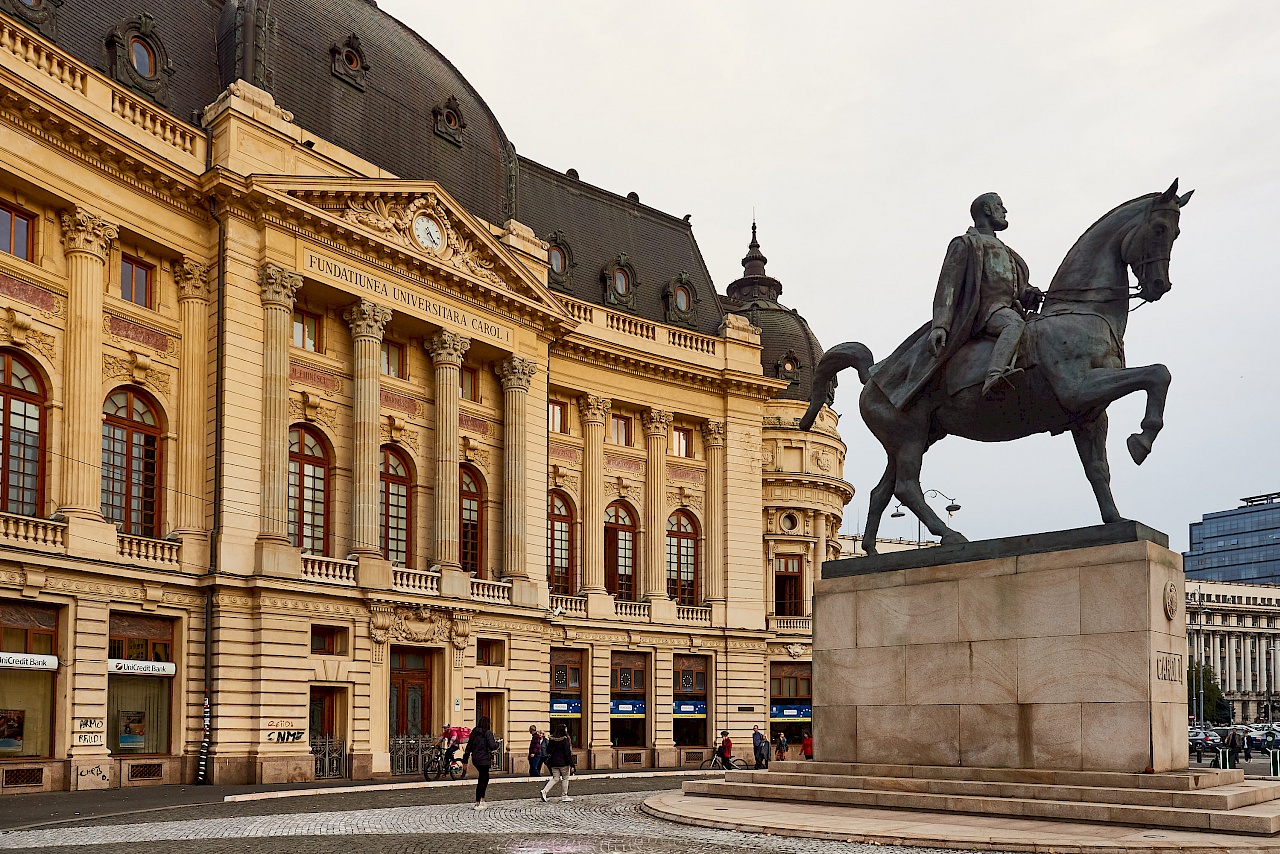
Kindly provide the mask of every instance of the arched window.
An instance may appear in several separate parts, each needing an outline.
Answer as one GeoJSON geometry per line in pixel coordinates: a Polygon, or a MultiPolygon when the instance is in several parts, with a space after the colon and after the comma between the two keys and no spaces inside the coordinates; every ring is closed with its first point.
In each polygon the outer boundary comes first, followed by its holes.
{"type": "Polygon", "coordinates": [[[698,605],[699,571],[698,537],[696,525],[692,517],[682,511],[677,511],[668,518],[666,543],[667,555],[667,596],[683,605],[698,605]]]}
{"type": "Polygon", "coordinates": [[[319,436],[308,427],[294,426],[289,431],[289,498],[288,521],[289,535],[293,545],[308,553],[319,555],[329,555],[329,458],[325,447],[319,436]]]}
{"type": "Polygon", "coordinates": [[[156,409],[142,396],[126,387],[112,393],[103,405],[101,512],[107,521],[115,523],[118,530],[130,535],[156,538],[160,537],[159,498],[159,444],[160,430],[156,409]]]}
{"type": "Polygon", "coordinates": [[[390,446],[383,446],[380,455],[380,499],[379,506],[382,549],[386,559],[396,564],[407,566],[411,556],[412,540],[411,468],[400,452],[390,446]]]}
{"type": "Polygon", "coordinates": [[[467,468],[461,468],[460,474],[460,558],[462,570],[478,578],[483,577],[483,501],[482,482],[476,474],[467,468]]]}
{"type": "Polygon", "coordinates": [[[0,491],[0,511],[27,516],[39,516],[44,500],[43,455],[43,411],[44,393],[36,372],[20,357],[4,351],[0,390],[0,451],[2,455],[3,487],[0,491]]]}
{"type": "Polygon", "coordinates": [[[573,567],[573,539],[572,535],[573,515],[568,501],[561,493],[553,492],[549,494],[548,513],[548,581],[551,593],[561,595],[575,595],[576,589],[573,567]]]}
{"type": "Polygon", "coordinates": [[[636,522],[628,507],[619,500],[607,506],[605,525],[605,553],[606,587],[619,600],[636,601],[635,568],[635,546],[636,522]]]}

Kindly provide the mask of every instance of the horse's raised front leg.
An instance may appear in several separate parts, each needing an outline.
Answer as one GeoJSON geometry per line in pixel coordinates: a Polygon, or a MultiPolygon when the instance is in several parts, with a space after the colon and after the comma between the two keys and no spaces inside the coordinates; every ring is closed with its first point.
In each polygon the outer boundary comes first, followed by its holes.
{"type": "Polygon", "coordinates": [[[1071,431],[1087,478],[1092,486],[1104,523],[1119,522],[1122,518],[1116,507],[1110,485],[1110,474],[1106,451],[1106,442],[1108,426],[1107,414],[1103,412],[1096,419],[1073,427],[1071,431]]]}
{"type": "Polygon", "coordinates": [[[1087,371],[1076,381],[1067,383],[1060,391],[1060,401],[1068,409],[1080,413],[1094,408],[1103,409],[1112,402],[1135,391],[1145,391],[1147,395],[1146,411],[1141,423],[1141,432],[1133,434],[1127,440],[1128,449],[1136,464],[1142,464],[1150,452],[1153,442],[1163,426],[1163,416],[1171,374],[1163,364],[1142,367],[1124,368],[1098,368],[1087,371]]]}
{"type": "Polygon", "coordinates": [[[942,545],[947,545],[968,542],[967,538],[947,526],[929,505],[923,493],[919,478],[926,444],[913,442],[902,446],[897,456],[897,474],[894,492],[899,500],[910,509],[932,534],[940,537],[942,545]]]}

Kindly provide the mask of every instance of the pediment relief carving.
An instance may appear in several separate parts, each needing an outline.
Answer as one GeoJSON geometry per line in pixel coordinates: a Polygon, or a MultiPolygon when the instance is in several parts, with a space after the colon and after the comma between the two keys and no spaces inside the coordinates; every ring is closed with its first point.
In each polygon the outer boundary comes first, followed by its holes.
{"type": "Polygon", "coordinates": [[[364,194],[348,197],[341,217],[349,222],[366,227],[416,252],[427,254],[465,274],[497,287],[506,288],[507,284],[494,271],[494,262],[483,254],[470,236],[459,230],[449,212],[436,193],[427,192],[410,199],[364,194]],[[435,219],[441,233],[441,242],[437,251],[422,245],[413,234],[414,219],[421,213],[426,213],[435,219]]]}

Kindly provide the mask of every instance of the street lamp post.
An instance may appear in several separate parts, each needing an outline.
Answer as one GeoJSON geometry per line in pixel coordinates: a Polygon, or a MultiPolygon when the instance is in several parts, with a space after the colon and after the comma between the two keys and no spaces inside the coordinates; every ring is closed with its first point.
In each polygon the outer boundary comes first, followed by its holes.
{"type": "MultiPolygon", "coordinates": [[[[962,508],[956,500],[935,489],[931,489],[923,492],[924,498],[944,498],[950,502],[945,509],[950,517],[962,508]]],[[[917,514],[917,548],[922,548],[922,522],[917,514]]],[[[897,502],[894,511],[890,514],[892,518],[902,518],[906,515],[902,508],[901,502],[897,502]]]]}
{"type": "Polygon", "coordinates": [[[1204,664],[1206,649],[1205,624],[1206,615],[1203,605],[1203,595],[1202,590],[1198,585],[1197,590],[1199,641],[1198,691],[1199,697],[1199,723],[1203,726],[1207,721],[1204,699],[1204,664]]]}

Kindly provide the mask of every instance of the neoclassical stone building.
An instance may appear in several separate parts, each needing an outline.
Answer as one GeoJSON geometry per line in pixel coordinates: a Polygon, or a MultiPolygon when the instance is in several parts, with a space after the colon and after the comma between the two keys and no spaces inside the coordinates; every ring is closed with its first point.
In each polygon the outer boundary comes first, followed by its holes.
{"type": "Polygon", "coordinates": [[[145,13],[118,2],[23,0],[0,9],[0,793],[182,782],[271,782],[416,773],[431,735],[486,713],[517,748],[528,726],[566,722],[591,767],[677,766],[701,761],[721,728],[746,742],[752,724],[803,729],[811,690],[809,596],[821,560],[839,553],[836,534],[852,489],[842,478],[845,449],[829,409],[811,434],[794,429],[821,349],[801,317],[785,307],[753,233],[741,278],[718,294],[685,220],[520,157],[481,97],[430,44],[364,0],[172,0],[145,13]]]}

